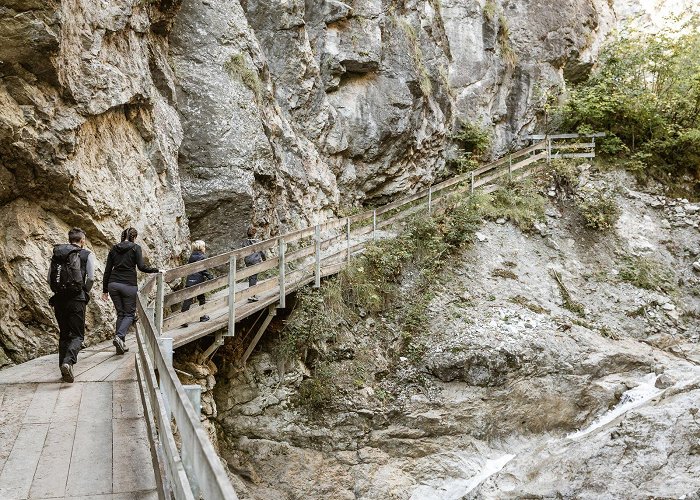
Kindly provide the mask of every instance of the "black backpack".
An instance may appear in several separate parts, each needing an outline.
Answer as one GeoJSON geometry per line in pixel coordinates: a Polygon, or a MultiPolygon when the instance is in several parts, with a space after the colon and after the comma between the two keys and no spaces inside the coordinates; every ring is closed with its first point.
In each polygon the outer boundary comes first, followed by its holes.
{"type": "MultiPolygon", "coordinates": [[[[262,251],[258,251],[248,255],[244,257],[244,262],[246,266],[252,266],[261,263],[263,260],[262,255],[262,251]]],[[[245,246],[249,246],[259,242],[258,240],[252,239],[246,239],[244,245],[245,246]]]]}
{"type": "Polygon", "coordinates": [[[73,245],[67,245],[63,244],[54,246],[50,267],[50,288],[55,294],[65,296],[73,296],[82,293],[84,281],[82,269],[82,249],[73,245]]]}

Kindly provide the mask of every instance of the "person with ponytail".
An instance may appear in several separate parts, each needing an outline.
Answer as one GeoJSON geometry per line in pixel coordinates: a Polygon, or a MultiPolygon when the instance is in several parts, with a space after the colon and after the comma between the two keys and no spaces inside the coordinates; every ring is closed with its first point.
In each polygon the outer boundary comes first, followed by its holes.
{"type": "Polygon", "coordinates": [[[129,227],[121,233],[121,242],[113,246],[108,255],[104,275],[102,300],[106,302],[109,295],[114,305],[117,313],[115,336],[113,341],[117,354],[124,354],[128,349],[125,344],[126,332],[135,320],[137,295],[137,277],[136,268],[145,273],[158,273],[159,269],[147,266],[144,261],[141,247],[135,243],[138,233],[135,228],[129,227]]]}

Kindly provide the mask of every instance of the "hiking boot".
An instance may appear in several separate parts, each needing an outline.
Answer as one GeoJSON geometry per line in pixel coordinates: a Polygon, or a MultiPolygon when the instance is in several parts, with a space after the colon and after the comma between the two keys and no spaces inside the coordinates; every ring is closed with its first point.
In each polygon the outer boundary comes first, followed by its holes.
{"type": "Polygon", "coordinates": [[[187,323],[183,323],[181,326],[181,328],[186,328],[190,325],[187,323]]]}
{"type": "Polygon", "coordinates": [[[113,345],[115,346],[117,355],[121,355],[126,352],[123,340],[118,337],[115,336],[113,340],[113,345]]]}
{"type": "Polygon", "coordinates": [[[250,302],[256,302],[260,299],[255,295],[254,295],[248,298],[249,303],[250,302]]]}
{"type": "Polygon", "coordinates": [[[205,322],[210,320],[210,317],[207,315],[205,315],[200,317],[200,322],[205,322]]]}
{"type": "Polygon", "coordinates": [[[62,375],[62,380],[65,382],[69,383],[73,383],[74,381],[74,376],[73,374],[72,365],[68,364],[69,363],[65,363],[60,366],[60,370],[62,375]]]}

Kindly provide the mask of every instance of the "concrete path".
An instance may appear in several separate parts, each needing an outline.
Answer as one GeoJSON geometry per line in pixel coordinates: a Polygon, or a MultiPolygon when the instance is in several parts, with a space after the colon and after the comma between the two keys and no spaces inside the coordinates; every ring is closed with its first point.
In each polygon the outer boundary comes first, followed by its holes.
{"type": "Polygon", "coordinates": [[[131,351],[119,357],[110,341],[82,350],[74,367],[75,383],[69,384],[61,381],[56,354],[49,355],[0,371],[0,499],[91,499],[100,500],[157,499],[156,483],[135,368],[135,342],[132,338],[127,344],[131,351]]]}

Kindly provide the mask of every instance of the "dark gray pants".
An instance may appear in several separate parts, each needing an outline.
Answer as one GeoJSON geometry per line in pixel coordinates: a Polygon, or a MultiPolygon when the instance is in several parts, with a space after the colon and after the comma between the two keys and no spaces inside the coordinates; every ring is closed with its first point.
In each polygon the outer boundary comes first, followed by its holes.
{"type": "Polygon", "coordinates": [[[124,340],[128,329],[134,321],[136,310],[136,304],[138,288],[135,286],[119,283],[108,283],[108,291],[114,305],[117,313],[116,330],[115,335],[124,340]]]}

